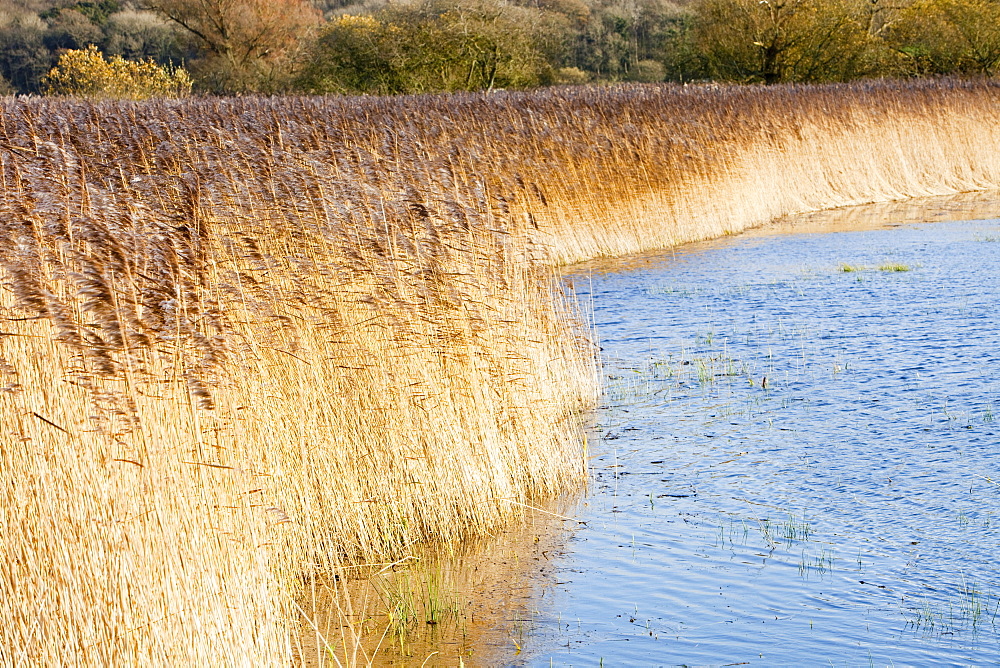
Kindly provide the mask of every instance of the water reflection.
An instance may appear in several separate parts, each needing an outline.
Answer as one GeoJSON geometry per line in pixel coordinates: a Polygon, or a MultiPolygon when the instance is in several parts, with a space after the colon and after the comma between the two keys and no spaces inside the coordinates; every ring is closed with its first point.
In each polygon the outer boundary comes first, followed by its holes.
{"type": "Polygon", "coordinates": [[[496,536],[461,544],[425,546],[394,563],[345,566],[334,574],[306,582],[297,605],[301,614],[299,630],[294,639],[296,666],[416,666],[427,668],[450,666],[503,666],[516,658],[534,626],[535,601],[559,581],[552,564],[554,556],[565,552],[566,527],[578,523],[565,515],[567,500],[558,500],[547,509],[531,509],[523,522],[509,527],[496,536]]]}
{"type": "Polygon", "coordinates": [[[627,272],[602,273],[596,264],[573,279],[584,300],[591,302],[606,361],[607,392],[595,432],[592,490],[577,511],[582,521],[556,563],[556,586],[541,596],[527,652],[505,663],[529,665],[727,665],[992,663],[1000,652],[1000,579],[994,556],[1000,539],[1000,332],[1000,223],[986,220],[818,234],[739,237],[691,247],[666,257],[644,257],[627,272]]]}

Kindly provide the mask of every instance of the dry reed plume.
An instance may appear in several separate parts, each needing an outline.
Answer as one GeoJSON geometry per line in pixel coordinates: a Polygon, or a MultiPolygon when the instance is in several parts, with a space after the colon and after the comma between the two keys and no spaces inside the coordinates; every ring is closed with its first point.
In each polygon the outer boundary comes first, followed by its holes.
{"type": "Polygon", "coordinates": [[[580,481],[585,467],[579,415],[595,400],[594,354],[557,285],[553,264],[665,246],[735,231],[794,210],[1000,186],[1000,87],[984,82],[801,88],[632,87],[418,98],[245,99],[134,103],[6,100],[0,114],[0,267],[0,478],[0,664],[273,664],[291,661],[299,575],[341,564],[397,558],[416,543],[492,532],[536,501],[557,495],[580,481]]]}

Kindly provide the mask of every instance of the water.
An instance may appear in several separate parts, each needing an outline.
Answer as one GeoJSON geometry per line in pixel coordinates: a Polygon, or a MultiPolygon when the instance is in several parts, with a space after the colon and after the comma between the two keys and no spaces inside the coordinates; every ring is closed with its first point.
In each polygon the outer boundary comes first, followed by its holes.
{"type": "Polygon", "coordinates": [[[591,442],[593,482],[576,515],[581,521],[554,562],[554,582],[536,602],[530,638],[511,663],[534,666],[783,665],[861,665],[994,664],[1000,656],[1000,280],[1000,222],[987,219],[830,234],[741,237],[695,246],[632,270],[575,277],[577,290],[592,307],[603,351],[607,389],[591,442]]]}

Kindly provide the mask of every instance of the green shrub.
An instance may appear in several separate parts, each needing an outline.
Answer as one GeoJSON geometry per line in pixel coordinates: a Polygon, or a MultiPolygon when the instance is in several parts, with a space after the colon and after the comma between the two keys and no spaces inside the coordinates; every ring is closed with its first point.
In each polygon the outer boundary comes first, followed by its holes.
{"type": "Polygon", "coordinates": [[[488,0],[459,3],[455,0],[426,0],[413,5],[393,5],[371,16],[343,16],[328,23],[317,41],[299,84],[300,89],[315,93],[363,93],[386,94],[530,87],[552,82],[554,71],[546,51],[555,29],[547,23],[545,13],[529,8],[495,4],[488,0]]]}
{"type": "Polygon", "coordinates": [[[871,8],[879,4],[854,0],[798,0],[791,2],[776,0],[698,0],[691,6],[694,13],[691,37],[695,51],[703,62],[708,76],[717,80],[772,83],[785,82],[833,82],[881,75],[891,71],[893,56],[878,34],[871,8]]]}
{"type": "Polygon", "coordinates": [[[994,76],[1000,73],[1000,3],[989,0],[919,0],[901,12],[899,20],[887,31],[890,40],[898,51],[905,56],[913,74],[966,74],[994,76]]]}
{"type": "Polygon", "coordinates": [[[642,60],[632,66],[631,70],[625,75],[625,80],[634,82],[647,83],[655,83],[664,81],[666,74],[666,70],[663,64],[655,60],[648,59],[642,60]]]}

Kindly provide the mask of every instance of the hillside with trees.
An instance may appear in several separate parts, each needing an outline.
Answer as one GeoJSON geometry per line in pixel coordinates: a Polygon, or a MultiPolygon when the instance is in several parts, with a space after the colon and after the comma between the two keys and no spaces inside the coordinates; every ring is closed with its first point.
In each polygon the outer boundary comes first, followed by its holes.
{"type": "Polygon", "coordinates": [[[843,81],[869,77],[906,77],[949,74],[994,76],[1000,66],[1000,2],[989,0],[585,0],[413,0],[400,1],[292,0],[5,0],[0,3],[0,87],[6,93],[36,94],[45,92],[44,78],[65,52],[95,46],[104,56],[184,68],[192,74],[196,92],[226,94],[256,92],[349,93],[385,94],[529,87],[594,82],[724,81],[754,83],[843,81]]]}

